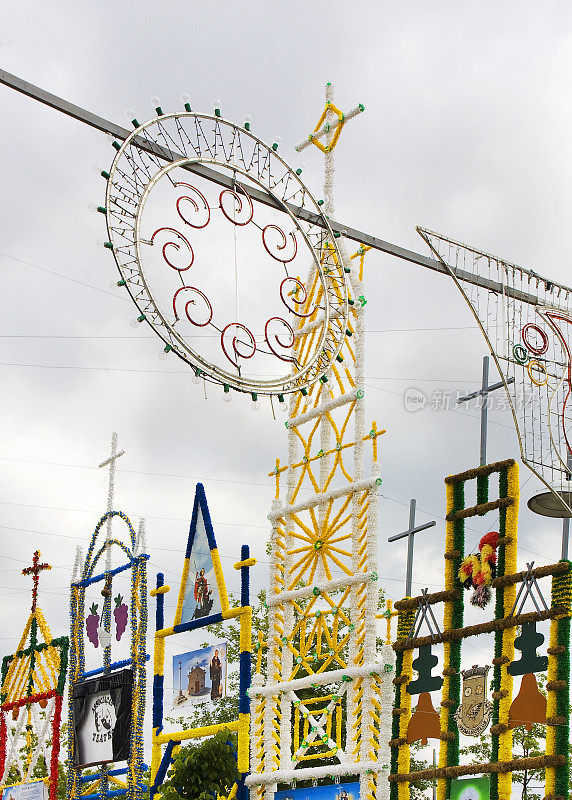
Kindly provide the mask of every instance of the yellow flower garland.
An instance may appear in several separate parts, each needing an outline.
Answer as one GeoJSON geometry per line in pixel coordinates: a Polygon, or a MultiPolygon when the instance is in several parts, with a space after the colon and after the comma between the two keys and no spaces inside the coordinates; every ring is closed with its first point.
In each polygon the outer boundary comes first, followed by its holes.
{"type": "MultiPolygon", "coordinates": [[[[516,628],[511,627],[504,630],[502,634],[502,658],[500,688],[502,696],[499,702],[499,724],[507,728],[499,734],[498,762],[512,760],[512,731],[509,727],[510,707],[512,703],[513,683],[513,678],[507,671],[508,664],[514,660],[516,628]]],[[[504,550],[505,562],[504,574],[509,575],[516,574],[519,495],[519,475],[518,464],[514,463],[507,471],[508,494],[513,500],[512,505],[508,506],[506,512],[505,535],[508,540],[504,550]]],[[[498,774],[498,794],[499,800],[511,800],[512,772],[498,774]]],[[[516,597],[516,583],[504,588],[504,616],[508,617],[512,610],[516,597]]]]}

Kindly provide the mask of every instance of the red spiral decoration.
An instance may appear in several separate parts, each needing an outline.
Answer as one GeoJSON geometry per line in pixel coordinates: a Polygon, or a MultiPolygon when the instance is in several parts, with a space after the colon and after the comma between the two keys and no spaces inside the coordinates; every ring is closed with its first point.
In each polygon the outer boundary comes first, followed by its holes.
{"type": "Polygon", "coordinates": [[[280,296],[282,301],[288,310],[295,315],[302,318],[311,317],[315,310],[315,308],[307,313],[302,313],[294,308],[290,303],[294,303],[301,307],[303,307],[307,300],[307,292],[305,287],[299,279],[294,277],[287,277],[280,283],[280,296]],[[288,284],[294,284],[297,288],[290,298],[284,286],[288,284]],[[297,299],[296,295],[298,295],[300,291],[304,294],[302,300],[297,299]]]}
{"type": "Polygon", "coordinates": [[[153,243],[156,236],[163,231],[168,231],[174,234],[178,237],[183,240],[189,251],[190,261],[188,265],[181,267],[179,267],[172,263],[167,256],[166,252],[168,247],[174,247],[177,251],[180,250],[180,246],[177,242],[171,241],[165,243],[162,248],[162,255],[167,264],[172,268],[180,272],[185,271],[191,267],[194,261],[194,253],[190,243],[188,241],[180,232],[173,228],[167,227],[156,229],[151,238],[151,242],[153,243]]]}
{"type": "Polygon", "coordinates": [[[199,206],[199,203],[192,197],[185,195],[178,198],[176,204],[177,211],[182,220],[187,224],[194,228],[201,229],[206,227],[210,220],[210,208],[206,199],[198,189],[190,184],[183,182],[178,182],[174,184],[176,187],[183,186],[188,188],[198,196],[202,202],[202,210],[199,206]],[[202,211],[206,211],[206,221],[202,224],[197,224],[186,217],[182,211],[180,205],[184,201],[188,201],[192,206],[197,214],[202,211]]]}
{"type": "Polygon", "coordinates": [[[232,322],[227,325],[221,332],[221,347],[228,360],[238,369],[239,367],[238,358],[249,359],[256,353],[256,343],[253,335],[250,330],[240,323],[232,322]],[[233,328],[242,331],[247,335],[249,341],[245,342],[238,339],[236,333],[232,338],[231,345],[234,358],[229,355],[225,341],[225,337],[228,331],[233,328]],[[244,349],[245,347],[250,349],[250,352],[244,349]]]}
{"type": "Polygon", "coordinates": [[[293,252],[291,256],[283,256],[279,253],[272,252],[267,242],[267,231],[272,230],[278,231],[282,239],[282,243],[274,246],[277,251],[283,251],[287,245],[287,238],[283,230],[275,224],[268,224],[262,231],[262,239],[264,247],[269,255],[276,260],[283,263],[289,263],[296,257],[297,251],[297,241],[295,236],[295,232],[290,232],[289,235],[291,237],[293,245],[293,252]]]}
{"type": "Polygon", "coordinates": [[[271,341],[271,336],[278,347],[286,349],[289,349],[293,347],[295,342],[295,337],[293,329],[285,319],[278,317],[272,317],[265,323],[265,339],[271,352],[278,358],[283,361],[292,362],[296,361],[295,356],[290,356],[282,355],[274,349],[273,344],[271,341]],[[287,330],[289,335],[289,342],[285,345],[277,333],[271,334],[269,332],[269,327],[272,322],[277,322],[284,326],[287,330]]]}
{"type": "Polygon", "coordinates": [[[198,321],[191,316],[190,307],[196,305],[196,299],[190,299],[185,303],[184,310],[186,317],[191,324],[200,327],[205,327],[211,322],[213,315],[213,310],[210,302],[206,295],[200,290],[195,287],[189,286],[183,286],[176,291],[173,297],[173,310],[176,321],[180,318],[176,307],[178,295],[182,292],[192,292],[199,296],[204,302],[207,308],[207,314],[208,318],[202,322],[198,321]]]}
{"type": "Polygon", "coordinates": [[[250,223],[253,218],[254,210],[252,201],[249,195],[245,193],[241,195],[230,189],[224,189],[219,196],[219,205],[222,212],[229,221],[238,226],[244,226],[250,223]],[[228,194],[232,196],[234,204],[234,216],[231,216],[225,211],[223,197],[228,194]],[[248,203],[248,214],[246,219],[242,220],[236,218],[236,215],[240,215],[243,210],[243,197],[245,197],[248,203]]]}

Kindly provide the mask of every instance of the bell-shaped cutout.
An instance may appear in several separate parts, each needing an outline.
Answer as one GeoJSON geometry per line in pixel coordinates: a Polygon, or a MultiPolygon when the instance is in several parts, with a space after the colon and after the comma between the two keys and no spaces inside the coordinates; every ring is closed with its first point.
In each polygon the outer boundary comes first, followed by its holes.
{"type": "Polygon", "coordinates": [[[440,721],[439,716],[433,706],[430,693],[428,692],[422,692],[419,697],[417,706],[409,722],[407,733],[407,743],[411,744],[419,740],[425,746],[429,738],[440,738],[440,721]]]}
{"type": "Polygon", "coordinates": [[[519,692],[512,702],[510,710],[510,718],[509,727],[514,728],[523,724],[530,733],[533,723],[546,724],[546,713],[547,703],[546,699],[539,691],[535,675],[531,672],[523,675],[519,692]]]}

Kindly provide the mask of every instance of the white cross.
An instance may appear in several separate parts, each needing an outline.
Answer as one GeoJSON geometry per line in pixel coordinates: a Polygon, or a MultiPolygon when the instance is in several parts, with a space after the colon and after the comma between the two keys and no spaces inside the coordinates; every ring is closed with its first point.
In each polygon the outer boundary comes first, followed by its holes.
{"type": "MultiPolygon", "coordinates": [[[[108,515],[113,509],[115,481],[115,461],[124,454],[124,450],[117,452],[117,446],[118,434],[113,431],[111,443],[111,453],[110,457],[98,465],[98,469],[109,465],[109,482],[108,487],[107,510],[108,515]]],[[[108,545],[106,553],[106,571],[110,571],[111,567],[111,550],[108,545]]],[[[107,518],[107,527],[106,542],[109,543],[111,536],[111,517],[107,518]]]]}
{"type": "MultiPolygon", "coordinates": [[[[344,120],[339,120],[331,110],[328,111],[324,125],[312,135],[312,139],[319,139],[325,136],[328,145],[331,143],[334,134],[338,126],[343,124],[363,111],[364,107],[360,104],[344,115],[344,120]]],[[[333,196],[334,186],[334,159],[332,150],[325,153],[325,169],[324,192],[327,199],[325,199],[324,212],[329,216],[334,213],[334,200],[333,196]]],[[[333,103],[333,85],[329,82],[326,86],[326,102],[333,103]]],[[[300,152],[306,147],[310,145],[312,141],[308,138],[295,147],[296,152],[300,152]]]]}

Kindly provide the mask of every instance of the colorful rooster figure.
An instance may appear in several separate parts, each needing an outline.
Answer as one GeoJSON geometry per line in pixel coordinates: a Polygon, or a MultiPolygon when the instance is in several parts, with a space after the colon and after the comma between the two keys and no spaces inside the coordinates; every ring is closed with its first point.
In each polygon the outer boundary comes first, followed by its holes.
{"type": "Polygon", "coordinates": [[[459,570],[458,577],[464,588],[469,589],[474,587],[474,592],[470,599],[471,604],[483,609],[489,602],[491,598],[490,586],[496,574],[497,555],[496,550],[498,545],[499,535],[495,530],[483,535],[479,543],[479,555],[473,554],[464,559],[459,570]]]}

